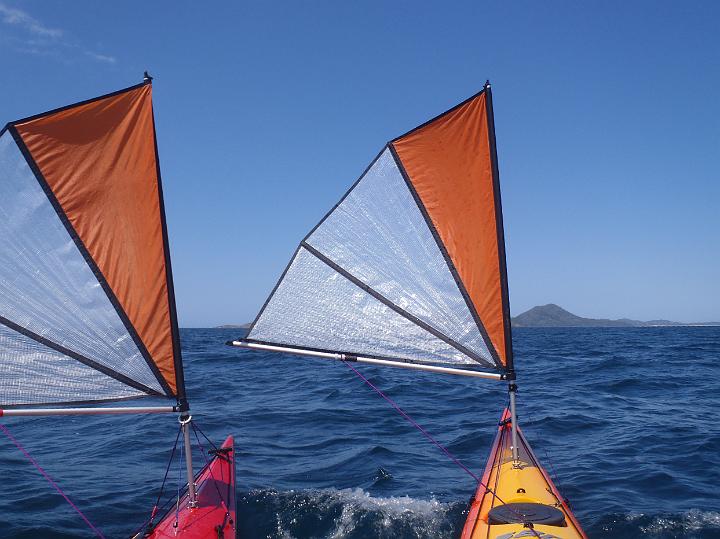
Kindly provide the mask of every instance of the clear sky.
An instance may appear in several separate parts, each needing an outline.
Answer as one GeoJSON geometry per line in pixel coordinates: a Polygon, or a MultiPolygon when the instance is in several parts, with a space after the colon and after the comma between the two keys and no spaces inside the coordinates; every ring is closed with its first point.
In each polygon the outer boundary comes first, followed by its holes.
{"type": "Polygon", "coordinates": [[[720,4],[716,2],[524,2],[298,1],[276,2],[124,2],[0,0],[1,123],[138,83],[145,68],[155,76],[154,97],[180,321],[182,326],[204,326],[251,321],[301,238],[347,189],[386,142],[479,90],[486,79],[492,80],[505,221],[512,312],[517,314],[537,304],[556,303],[582,316],[693,321],[720,320],[720,4]]]}

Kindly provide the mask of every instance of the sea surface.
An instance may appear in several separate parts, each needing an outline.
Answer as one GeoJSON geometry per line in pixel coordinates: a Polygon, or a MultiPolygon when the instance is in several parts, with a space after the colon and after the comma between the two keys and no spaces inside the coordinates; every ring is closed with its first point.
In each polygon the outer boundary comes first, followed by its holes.
{"type": "MultiPolygon", "coordinates": [[[[194,418],[205,433],[218,444],[230,433],[236,440],[239,538],[314,538],[459,538],[468,502],[476,483],[402,418],[342,363],[233,349],[222,344],[239,333],[231,329],[187,329],[182,331],[188,389],[194,418]]],[[[536,453],[568,499],[590,538],[720,538],[720,327],[672,328],[621,328],[517,329],[514,333],[516,364],[519,371],[518,420],[536,453]]],[[[106,537],[128,537],[150,514],[178,428],[175,415],[7,419],[1,420],[106,537]]],[[[396,368],[357,367],[477,474],[483,470],[500,413],[508,400],[505,385],[492,381],[416,373],[396,368]]],[[[0,538],[52,538],[93,537],[93,532],[0,432],[0,538]]],[[[174,465],[167,488],[177,489],[179,470],[174,465]]]]}

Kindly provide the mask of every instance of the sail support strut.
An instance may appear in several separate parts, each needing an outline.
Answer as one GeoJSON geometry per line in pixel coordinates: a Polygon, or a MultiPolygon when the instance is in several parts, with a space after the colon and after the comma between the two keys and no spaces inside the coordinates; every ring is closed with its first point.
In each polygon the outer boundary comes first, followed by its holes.
{"type": "Polygon", "coordinates": [[[0,417],[20,417],[43,416],[80,415],[107,415],[130,414],[144,414],[171,413],[179,411],[177,406],[157,406],[155,407],[90,407],[68,408],[22,408],[0,409],[0,417]]]}
{"type": "Polygon", "coordinates": [[[244,348],[301,355],[341,361],[350,361],[374,365],[388,366],[421,371],[497,380],[503,380],[505,375],[498,373],[486,372],[447,367],[380,359],[341,353],[326,352],[289,347],[264,344],[237,340],[227,342],[228,345],[244,348]]]}

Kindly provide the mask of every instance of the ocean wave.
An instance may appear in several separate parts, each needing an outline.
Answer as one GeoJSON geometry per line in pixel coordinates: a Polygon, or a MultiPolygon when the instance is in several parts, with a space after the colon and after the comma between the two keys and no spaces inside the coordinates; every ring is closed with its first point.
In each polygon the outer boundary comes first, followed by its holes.
{"type": "Polygon", "coordinates": [[[238,520],[240,524],[239,535],[246,538],[319,539],[392,538],[403,537],[420,539],[425,538],[450,538],[457,534],[458,518],[462,519],[465,504],[443,502],[433,499],[417,499],[406,496],[377,497],[360,488],[346,489],[331,489],[278,491],[270,489],[252,490],[240,498],[238,520]],[[257,515],[258,510],[265,512],[272,511],[274,515],[264,515],[263,522],[273,522],[272,527],[245,529],[243,523],[246,512],[252,513],[253,520],[263,515],[257,515]]]}

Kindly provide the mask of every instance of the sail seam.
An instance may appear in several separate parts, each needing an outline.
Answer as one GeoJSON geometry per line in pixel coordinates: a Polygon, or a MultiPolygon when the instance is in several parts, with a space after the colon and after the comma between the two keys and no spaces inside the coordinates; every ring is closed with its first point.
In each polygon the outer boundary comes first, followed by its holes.
{"type": "Polygon", "coordinates": [[[124,384],[154,396],[163,396],[163,394],[116,371],[50,340],[2,316],[0,316],[0,323],[9,328],[43,345],[98,371],[124,384]]]}
{"type": "Polygon", "coordinates": [[[170,397],[175,396],[153,361],[143,342],[100,269],[97,265],[70,221],[31,154],[15,125],[11,125],[9,131],[46,196],[88,266],[98,281],[141,354],[146,363],[164,391],[166,396],[170,397]]]}
{"type": "Polygon", "coordinates": [[[487,332],[453,263],[426,209],[414,187],[392,142],[388,146],[402,177],[421,213],[438,247],[463,298],[479,330],[485,344],[488,350],[496,364],[494,368],[502,368],[503,364],[499,357],[495,348],[487,332]]]}
{"type": "Polygon", "coordinates": [[[154,109],[151,108],[153,135],[158,193],[158,200],[163,242],[163,253],[165,262],[166,286],[168,297],[168,305],[173,343],[173,361],[175,376],[177,401],[182,401],[186,399],[186,392],[178,323],[170,253],[162,184],[154,113],[154,109]]]}
{"type": "Polygon", "coordinates": [[[422,320],[398,306],[381,294],[340,266],[328,258],[310,245],[303,241],[301,246],[331,268],[373,297],[395,312],[408,320],[477,362],[487,366],[494,367],[494,365],[463,345],[443,334],[422,320]]]}

